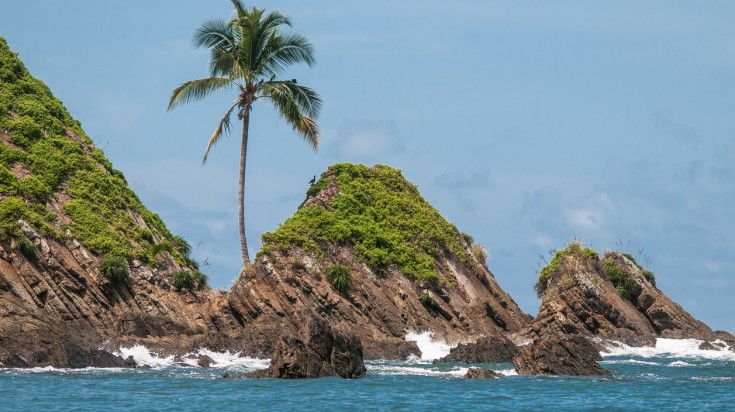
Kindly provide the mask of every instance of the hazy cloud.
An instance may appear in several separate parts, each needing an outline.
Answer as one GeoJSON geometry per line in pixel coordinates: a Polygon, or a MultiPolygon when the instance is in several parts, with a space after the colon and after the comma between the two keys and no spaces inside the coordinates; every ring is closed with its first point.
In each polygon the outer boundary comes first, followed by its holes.
{"type": "Polygon", "coordinates": [[[683,143],[692,144],[697,143],[700,137],[700,132],[687,124],[682,122],[675,122],[670,115],[665,114],[658,112],[654,112],[653,117],[655,130],[658,135],[663,137],[668,140],[672,139],[683,143]]]}
{"type": "Polygon", "coordinates": [[[386,119],[377,121],[369,120],[356,120],[343,122],[339,129],[335,144],[337,151],[337,155],[343,158],[363,160],[370,159],[370,160],[379,159],[386,156],[401,154],[404,150],[397,137],[396,125],[394,119],[386,119]]]}

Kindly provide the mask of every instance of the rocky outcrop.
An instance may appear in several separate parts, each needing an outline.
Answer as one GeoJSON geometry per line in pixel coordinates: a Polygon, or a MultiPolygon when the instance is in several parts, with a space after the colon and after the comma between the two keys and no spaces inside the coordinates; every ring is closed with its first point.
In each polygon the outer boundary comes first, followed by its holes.
{"type": "Polygon", "coordinates": [[[481,368],[469,368],[467,372],[464,377],[466,379],[499,379],[504,376],[504,375],[489,369],[481,368]]]}
{"type": "Polygon", "coordinates": [[[571,245],[564,251],[559,252],[550,266],[555,266],[547,274],[541,299],[542,303],[538,315],[522,334],[529,338],[551,335],[579,334],[630,343],[636,346],[649,345],[655,337],[674,338],[695,338],[705,340],[715,340],[714,334],[708,326],[694,318],[657,288],[652,282],[643,275],[643,270],[629,257],[617,252],[608,252],[601,260],[595,252],[581,245],[571,245]]]}
{"type": "Polygon", "coordinates": [[[272,349],[272,336],[283,328],[293,331],[298,327],[291,319],[304,310],[312,311],[324,317],[336,330],[355,333],[363,343],[366,358],[404,358],[409,353],[419,354],[414,343],[404,342],[407,331],[432,331],[436,337],[453,344],[475,340],[479,336],[501,336],[520,331],[530,319],[500,287],[483,260],[472,251],[473,245],[421,198],[414,186],[405,180],[397,170],[384,166],[367,167],[359,165],[339,164],[326,171],[301,208],[273,234],[263,234],[264,250],[231,289],[227,308],[223,309],[222,323],[230,322],[231,331],[239,328],[226,313],[233,312],[238,323],[248,326],[238,338],[258,352],[266,354],[272,349]],[[317,232],[324,220],[330,222],[328,228],[351,228],[343,236],[360,232],[360,224],[368,226],[358,239],[326,242],[322,239],[334,234],[317,232]],[[376,266],[369,264],[374,255],[390,263],[391,255],[405,247],[407,256],[423,256],[424,260],[402,270],[403,254],[393,263],[376,266]],[[400,203],[403,216],[393,222],[387,217],[379,222],[373,222],[376,204],[388,208],[400,203]],[[330,283],[330,270],[339,266],[347,273],[348,283],[342,290],[330,283]],[[376,240],[368,245],[360,244],[361,239],[381,232],[395,244],[382,244],[376,240]],[[359,186],[364,193],[350,193],[350,185],[359,186]],[[363,196],[363,205],[355,207],[356,196],[363,196]],[[380,197],[370,195],[371,190],[380,191],[380,197]],[[430,243],[422,239],[434,237],[430,243]],[[434,220],[422,224],[428,217],[434,220]]]}
{"type": "Polygon", "coordinates": [[[631,346],[654,346],[657,338],[693,338],[710,341],[717,339],[728,341],[732,335],[720,332],[715,333],[703,323],[697,320],[655,287],[655,276],[638,265],[632,257],[616,252],[607,252],[601,260],[596,252],[577,242],[572,242],[565,249],[557,251],[551,262],[542,270],[536,288],[542,302],[538,315],[519,335],[531,342],[522,347],[512,360],[520,374],[605,374],[594,361],[599,359],[598,351],[605,348],[604,340],[619,341],[631,346]],[[594,337],[603,340],[602,347],[593,345],[586,339],[594,337]]]}
{"type": "Polygon", "coordinates": [[[581,335],[563,335],[551,334],[536,339],[531,343],[521,347],[513,358],[513,363],[518,373],[522,375],[543,375],[541,374],[580,376],[593,375],[610,375],[611,373],[600,366],[596,362],[602,359],[597,346],[581,335]]]}
{"type": "Polygon", "coordinates": [[[511,362],[518,348],[512,341],[501,335],[490,337],[484,337],[473,343],[462,344],[462,343],[451,349],[449,355],[437,360],[432,361],[436,364],[443,363],[464,363],[468,364],[483,363],[494,363],[511,362]]]}
{"type": "Polygon", "coordinates": [[[362,355],[362,345],[355,335],[338,332],[334,331],[325,320],[312,314],[302,317],[301,326],[296,336],[288,334],[281,337],[276,346],[276,350],[272,357],[270,366],[265,374],[266,377],[290,379],[297,378],[316,378],[330,376],[338,376],[344,378],[359,378],[364,376],[366,372],[362,355]]]}

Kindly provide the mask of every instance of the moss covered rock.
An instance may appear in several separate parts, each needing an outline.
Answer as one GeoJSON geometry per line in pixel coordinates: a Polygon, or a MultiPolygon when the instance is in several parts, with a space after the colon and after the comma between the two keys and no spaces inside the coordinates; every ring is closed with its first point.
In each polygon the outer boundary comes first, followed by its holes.
{"type": "Polygon", "coordinates": [[[166,249],[179,264],[191,266],[195,263],[188,258],[187,247],[171,234],[158,216],[147,209],[129,187],[122,173],[114,168],[101,151],[84,132],[46,85],[29,74],[24,65],[9,48],[5,40],[0,37],[0,240],[20,237],[20,221],[24,221],[44,235],[59,240],[74,238],[91,251],[101,256],[115,256],[155,265],[157,253],[166,249]]]}
{"type": "Polygon", "coordinates": [[[476,259],[470,259],[470,246],[464,236],[421,196],[416,187],[405,179],[399,170],[381,164],[371,167],[346,163],[332,165],[307,192],[307,198],[298,211],[275,231],[263,234],[263,247],[261,253],[268,253],[275,250],[285,251],[294,246],[302,248],[320,257],[331,244],[353,246],[356,256],[381,276],[393,269],[413,279],[433,285],[440,285],[454,280],[440,276],[435,263],[441,257],[451,255],[466,264],[476,263],[476,259]]]}

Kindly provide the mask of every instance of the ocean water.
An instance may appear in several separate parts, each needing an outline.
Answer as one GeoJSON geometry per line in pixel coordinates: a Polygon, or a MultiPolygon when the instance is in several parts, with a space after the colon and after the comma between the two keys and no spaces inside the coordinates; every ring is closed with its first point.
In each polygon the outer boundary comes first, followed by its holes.
{"type": "Polygon", "coordinates": [[[415,340],[424,353],[423,357],[397,361],[367,361],[368,376],[357,380],[327,378],[302,380],[250,379],[220,379],[224,373],[238,374],[268,367],[269,360],[249,358],[230,353],[199,352],[211,357],[215,362],[211,368],[197,367],[193,355],[177,365],[174,359],[157,356],[141,346],[119,349],[123,356],[133,355],[138,362],[150,365],[151,369],[0,369],[0,411],[46,411],[63,410],[86,411],[201,411],[284,410],[307,411],[360,410],[685,410],[735,410],[735,352],[698,350],[700,341],[659,339],[655,348],[632,348],[622,345],[605,354],[601,364],[613,373],[613,377],[574,377],[518,376],[511,364],[476,364],[506,374],[501,380],[467,380],[462,378],[468,366],[457,364],[432,365],[431,360],[446,355],[450,347],[442,342],[433,341],[429,333],[407,335],[407,339],[415,340]]]}

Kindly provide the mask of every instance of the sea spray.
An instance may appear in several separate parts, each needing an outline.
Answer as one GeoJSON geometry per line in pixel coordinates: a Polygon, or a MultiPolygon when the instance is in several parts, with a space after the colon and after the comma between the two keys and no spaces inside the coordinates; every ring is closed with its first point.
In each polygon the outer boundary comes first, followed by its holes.
{"type": "Polygon", "coordinates": [[[270,364],[270,359],[262,359],[240,356],[240,352],[232,353],[228,351],[222,352],[216,352],[203,348],[199,349],[195,352],[191,352],[177,358],[173,355],[164,357],[142,345],[136,344],[130,347],[122,347],[114,354],[126,359],[131,356],[137,365],[144,365],[153,368],[161,369],[176,365],[181,366],[200,367],[199,362],[201,356],[208,356],[212,361],[209,366],[212,368],[232,368],[250,371],[267,368],[270,364]]]}
{"type": "Polygon", "coordinates": [[[682,358],[705,359],[728,361],[735,361],[735,352],[731,351],[724,342],[718,340],[712,343],[724,348],[721,350],[714,350],[698,349],[704,341],[696,339],[675,339],[657,338],[655,347],[633,347],[617,342],[611,344],[606,347],[607,351],[601,352],[601,355],[606,358],[628,356],[646,358],[682,358]]]}
{"type": "Polygon", "coordinates": [[[434,340],[434,333],[430,331],[426,331],[424,332],[407,332],[405,339],[407,341],[414,341],[422,352],[420,360],[423,361],[430,361],[444,357],[448,355],[453,347],[441,340],[434,340]]]}

